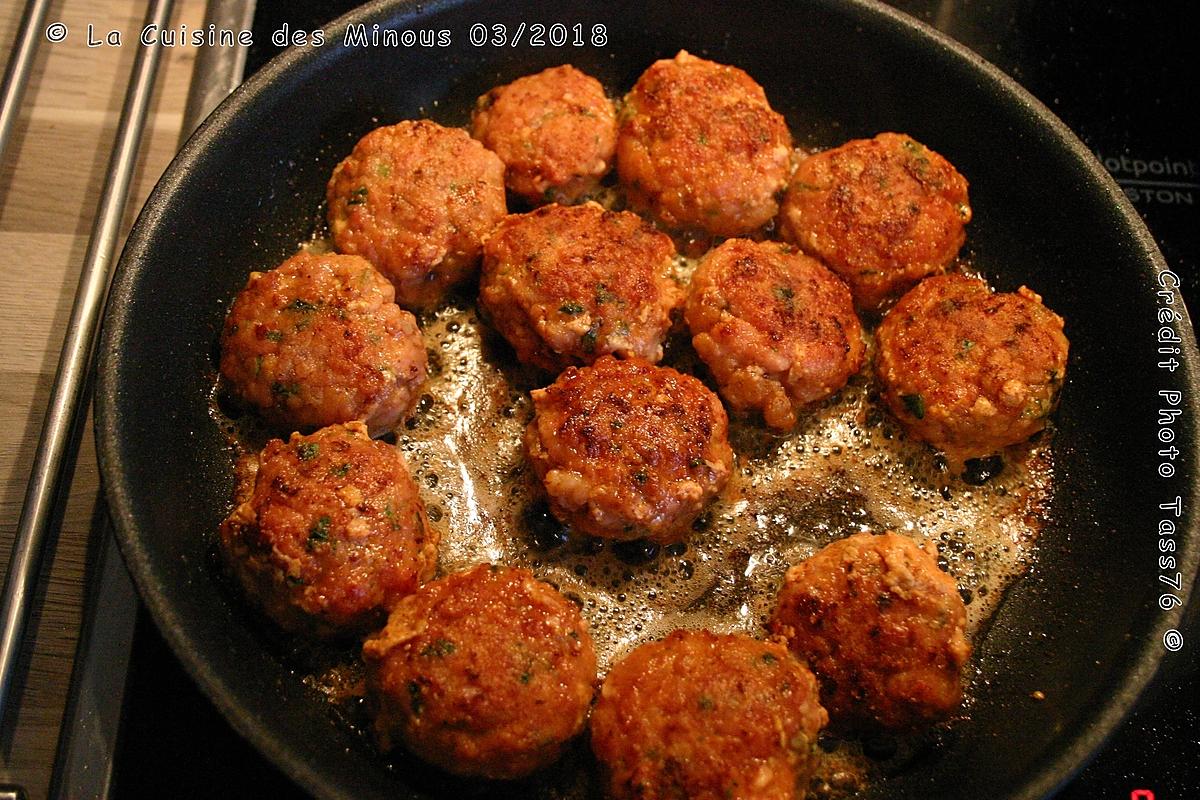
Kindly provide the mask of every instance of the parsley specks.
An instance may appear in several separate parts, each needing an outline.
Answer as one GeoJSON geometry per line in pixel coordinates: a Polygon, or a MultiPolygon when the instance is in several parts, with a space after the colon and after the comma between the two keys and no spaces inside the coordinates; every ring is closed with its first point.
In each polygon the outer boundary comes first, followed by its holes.
{"type": "Polygon", "coordinates": [[[272,395],[278,400],[299,394],[301,388],[299,383],[295,382],[284,383],[279,381],[274,381],[271,386],[272,395]]]}
{"type": "Polygon", "coordinates": [[[595,352],[599,332],[603,323],[603,318],[596,318],[592,323],[588,330],[583,333],[580,338],[580,347],[586,353],[590,354],[595,352]]]}
{"type": "Polygon", "coordinates": [[[437,639],[437,640],[425,646],[421,651],[421,655],[425,657],[431,657],[442,658],[455,652],[456,646],[453,642],[443,639],[437,639]]]}
{"type": "Polygon", "coordinates": [[[331,523],[331,518],[328,516],[322,516],[309,528],[307,543],[307,549],[311,551],[319,544],[329,541],[329,530],[331,523]]]}
{"type": "Polygon", "coordinates": [[[286,310],[301,313],[309,313],[315,311],[318,306],[314,303],[300,298],[296,298],[284,308],[286,310]]]}
{"type": "Polygon", "coordinates": [[[924,399],[921,394],[910,394],[908,395],[902,395],[900,399],[903,403],[907,411],[918,420],[922,420],[925,416],[926,408],[924,399]]]}

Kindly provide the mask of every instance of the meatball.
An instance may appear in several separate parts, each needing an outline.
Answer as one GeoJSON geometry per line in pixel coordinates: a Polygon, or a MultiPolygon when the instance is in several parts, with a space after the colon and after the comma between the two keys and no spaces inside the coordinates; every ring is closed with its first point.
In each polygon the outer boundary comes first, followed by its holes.
{"type": "Polygon", "coordinates": [[[763,89],[741,69],[701,59],[682,51],[673,59],[657,61],[645,71],[627,96],[621,115],[617,147],[618,174],[632,204],[653,213],[663,224],[674,228],[703,230],[723,237],[748,234],[772,221],[778,210],[777,196],[784,190],[790,165],[791,136],[783,117],[771,109],[763,89]]]}
{"type": "Polygon", "coordinates": [[[506,212],[503,162],[462,130],[445,128],[426,119],[377,128],[360,139],[349,156],[336,167],[327,186],[327,213],[333,241],[340,252],[365,256],[395,285],[398,304],[415,309],[436,305],[451,287],[474,276],[484,239],[506,212]]]}
{"type": "Polygon", "coordinates": [[[888,314],[877,330],[877,369],[886,403],[911,436],[937,446],[954,462],[986,455],[1025,440],[1044,428],[1057,403],[1069,353],[1062,318],[1046,308],[1037,294],[1023,286],[1015,293],[993,293],[983,281],[958,274],[931,277],[906,294],[888,314]]]}
{"type": "Polygon", "coordinates": [[[534,204],[551,201],[570,203],[595,190],[613,163],[616,145],[616,114],[599,81],[568,65],[548,69],[493,89],[478,99],[471,123],[472,135],[500,157],[506,166],[506,184],[513,193],[534,204]]]}
{"type": "Polygon", "coordinates": [[[377,706],[376,731],[385,750],[397,739],[421,759],[458,775],[502,779],[520,778],[558,759],[566,743],[582,731],[594,693],[597,667],[593,643],[578,608],[549,585],[535,579],[529,571],[485,564],[428,584],[395,607],[384,629],[364,643],[363,654],[369,669],[368,688],[377,706]]]}
{"type": "Polygon", "coordinates": [[[965,238],[964,226],[971,218],[966,179],[944,158],[904,134],[883,133],[870,140],[856,140],[809,157],[799,164],[789,184],[780,214],[783,235],[825,263],[848,283],[859,307],[875,311],[886,299],[907,289],[926,276],[942,271],[956,256],[965,238]]]}
{"type": "Polygon", "coordinates": [[[300,253],[269,272],[252,272],[246,287],[235,299],[224,325],[221,344],[220,371],[238,397],[273,423],[292,427],[314,428],[362,418],[374,432],[392,427],[410,410],[427,375],[426,350],[414,317],[394,304],[394,288],[365,260],[356,256],[300,253]]]}
{"type": "Polygon", "coordinates": [[[676,631],[663,640],[641,645],[613,667],[602,686],[591,724],[592,747],[605,773],[611,798],[687,798],[691,800],[725,800],[729,798],[783,800],[804,796],[811,770],[818,733],[828,719],[818,702],[816,682],[811,672],[779,643],[758,641],[744,635],[716,635],[708,631],[676,631]]]}
{"type": "Polygon", "coordinates": [[[607,355],[588,368],[568,368],[552,386],[532,392],[535,415],[524,436],[530,461],[549,498],[551,510],[558,519],[581,533],[625,541],[645,537],[664,543],[680,539],[707,504],[724,487],[732,470],[733,454],[727,437],[728,419],[718,397],[695,378],[664,367],[656,367],[638,359],[619,360],[607,355]]]}
{"type": "Polygon", "coordinates": [[[811,666],[821,685],[821,701],[836,726],[844,729],[908,731],[952,715],[961,703],[961,672],[972,650],[964,634],[966,611],[953,578],[939,570],[934,559],[908,538],[891,532],[882,535],[856,534],[833,543],[787,571],[769,629],[786,638],[792,651],[811,666]]]}
{"type": "Polygon", "coordinates": [[[632,213],[606,211],[594,202],[578,206],[545,206],[528,214],[511,216],[499,225],[485,246],[479,302],[492,323],[513,346],[520,361],[556,373],[568,365],[586,364],[607,353],[657,362],[662,356],[662,342],[671,326],[670,312],[683,303],[683,293],[669,275],[676,249],[669,238],[632,213]]]}
{"type": "Polygon", "coordinates": [[[310,436],[294,433],[288,442],[272,439],[259,454],[240,490],[239,503],[220,529],[221,553],[248,596],[284,629],[321,636],[364,633],[381,625],[389,609],[434,574],[439,536],[428,524],[423,504],[398,450],[382,442],[371,440],[361,421],[325,427],[310,436]]]}
{"type": "Polygon", "coordinates": [[[840,279],[815,260],[779,243],[731,239],[709,252],[693,276],[685,314],[696,351],[712,371],[723,397],[734,409],[761,411],[768,426],[785,431],[795,426],[797,408],[824,399],[842,387],[861,366],[865,350],[861,327],[848,289],[840,279]]]}

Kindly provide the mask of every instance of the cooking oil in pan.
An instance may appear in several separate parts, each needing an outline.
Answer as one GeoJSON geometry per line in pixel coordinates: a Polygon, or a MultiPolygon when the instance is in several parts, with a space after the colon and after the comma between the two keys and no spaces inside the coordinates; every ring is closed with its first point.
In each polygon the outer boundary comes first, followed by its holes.
{"type": "MultiPolygon", "coordinates": [[[[397,432],[397,442],[425,499],[430,521],[442,533],[439,568],[442,575],[485,561],[527,567],[581,605],[595,641],[602,672],[632,648],[682,627],[763,636],[785,570],[827,544],[856,532],[894,530],[916,539],[956,580],[967,606],[969,637],[981,633],[1009,585],[1027,570],[1052,486],[1051,452],[1044,441],[1015,448],[997,475],[964,478],[951,473],[928,447],[907,441],[878,399],[869,365],[842,390],[804,415],[795,431],[781,437],[765,430],[758,419],[732,416],[729,436],[737,456],[734,475],[725,491],[694,524],[691,536],[677,545],[619,544],[571,534],[550,515],[525,459],[521,439],[533,413],[529,390],[548,384],[552,378],[518,365],[508,346],[466,302],[449,306],[421,320],[430,360],[430,377],[413,416],[397,432]]],[[[840,743],[833,752],[823,752],[809,796],[844,797],[870,786],[871,744],[840,743]]],[[[307,683],[343,710],[357,704],[362,684],[359,662],[300,655],[307,683]]],[[[664,363],[708,379],[682,333],[677,331],[668,343],[664,363]]],[[[264,432],[244,426],[221,419],[247,453],[264,444],[264,432]]],[[[686,283],[692,261],[679,259],[677,277],[686,283]]],[[[353,724],[362,725],[361,713],[343,714],[353,724]]],[[[561,787],[546,791],[548,796],[564,796],[561,787]]]]}
{"type": "MultiPolygon", "coordinates": [[[[400,432],[398,442],[427,499],[431,518],[442,528],[441,570],[448,573],[485,560],[527,567],[582,604],[596,640],[602,669],[630,648],[684,626],[761,635],[785,570],[830,542],[860,531],[897,530],[920,542],[957,581],[968,608],[969,633],[977,632],[990,616],[1008,584],[1025,570],[1050,488],[1049,448],[1029,445],[986,482],[975,486],[948,472],[929,448],[908,442],[872,394],[873,378],[867,371],[802,419],[796,433],[774,437],[755,419],[731,418],[731,440],[738,458],[731,484],[693,527],[693,534],[680,545],[618,544],[569,534],[549,515],[524,456],[520,438],[533,413],[528,392],[550,379],[518,367],[506,345],[482,324],[473,310],[449,309],[426,321],[424,328],[431,350],[432,374],[417,413],[400,432]]],[[[667,364],[702,374],[684,346],[668,347],[667,364]]]]}

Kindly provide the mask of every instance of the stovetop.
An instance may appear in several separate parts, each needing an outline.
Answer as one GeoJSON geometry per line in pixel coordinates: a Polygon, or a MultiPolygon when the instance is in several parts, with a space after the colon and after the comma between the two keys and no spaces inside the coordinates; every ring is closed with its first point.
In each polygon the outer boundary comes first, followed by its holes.
{"type": "MultiPolygon", "coordinates": [[[[1133,202],[1157,240],[1169,266],[1183,278],[1183,296],[1193,310],[1200,295],[1197,232],[1200,228],[1200,132],[1187,111],[1197,106],[1193,20],[1188,3],[1118,3],[1108,9],[1091,2],[1056,0],[941,0],[895,0],[891,4],[949,34],[1009,74],[1059,115],[1098,157],[1133,202]]],[[[112,793],[117,798],[154,797],[297,798],[306,796],[235,734],[184,673],[143,611],[139,617],[129,676],[112,793]]],[[[1193,686],[1200,674],[1192,645],[1165,657],[1160,675],[1099,755],[1057,795],[1064,800],[1182,798],[1200,796],[1200,709],[1193,686]]],[[[247,75],[278,52],[269,37],[286,22],[294,29],[312,30],[352,7],[352,2],[259,0],[247,75]]],[[[1200,637],[1194,603],[1186,630],[1200,637]]],[[[1081,265],[1080,269],[1101,269],[1104,265],[1081,265]]]]}

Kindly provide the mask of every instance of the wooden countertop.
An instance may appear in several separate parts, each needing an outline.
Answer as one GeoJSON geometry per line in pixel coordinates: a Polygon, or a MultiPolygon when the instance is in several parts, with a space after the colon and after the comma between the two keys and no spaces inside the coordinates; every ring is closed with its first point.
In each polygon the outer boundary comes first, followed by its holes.
{"type": "MultiPolygon", "coordinates": [[[[47,22],[63,22],[69,29],[68,39],[56,45],[42,38],[19,119],[0,168],[0,372],[0,567],[6,568],[32,462],[134,57],[147,4],[130,0],[65,0],[52,5],[47,22]],[[87,24],[91,23],[98,39],[111,30],[121,31],[122,46],[87,47],[87,24]]],[[[12,707],[0,741],[0,783],[19,783],[33,799],[47,795],[82,615],[85,574],[99,551],[96,535],[106,512],[101,496],[90,420],[82,439],[62,522],[52,535],[53,554],[46,557],[12,707]]],[[[189,82],[198,50],[190,46],[164,50],[147,130],[144,134],[125,231],[177,148],[189,82]]],[[[0,4],[0,51],[7,60],[25,3],[17,0],[0,4]]],[[[202,25],[205,3],[201,0],[177,0],[172,23],[193,29],[202,25]]]]}

